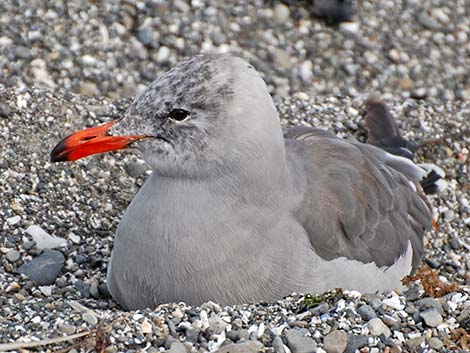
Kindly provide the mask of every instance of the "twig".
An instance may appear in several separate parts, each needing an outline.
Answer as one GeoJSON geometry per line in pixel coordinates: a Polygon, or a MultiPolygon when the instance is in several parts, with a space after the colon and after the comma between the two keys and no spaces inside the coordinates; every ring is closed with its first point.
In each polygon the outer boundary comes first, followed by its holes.
{"type": "Polygon", "coordinates": [[[438,145],[444,143],[448,139],[456,139],[465,137],[470,136],[470,129],[467,129],[462,131],[451,134],[445,135],[441,138],[425,140],[417,146],[415,151],[418,151],[425,147],[434,145],[438,145]]]}
{"type": "Polygon", "coordinates": [[[10,343],[0,344],[0,351],[7,351],[16,350],[24,348],[29,348],[33,347],[42,346],[74,340],[78,338],[86,336],[94,332],[94,330],[86,331],[71,335],[48,339],[38,340],[40,341],[26,342],[16,342],[10,343]]]}

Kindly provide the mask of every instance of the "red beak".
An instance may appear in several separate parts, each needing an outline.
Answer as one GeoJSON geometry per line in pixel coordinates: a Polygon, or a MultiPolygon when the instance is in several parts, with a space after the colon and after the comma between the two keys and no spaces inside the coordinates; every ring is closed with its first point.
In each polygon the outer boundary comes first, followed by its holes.
{"type": "Polygon", "coordinates": [[[111,122],[98,126],[82,130],[74,133],[66,137],[57,144],[51,153],[51,162],[72,161],[94,154],[127,148],[132,142],[148,137],[140,135],[122,136],[110,136],[108,133],[109,129],[117,122],[112,120],[111,122]]]}

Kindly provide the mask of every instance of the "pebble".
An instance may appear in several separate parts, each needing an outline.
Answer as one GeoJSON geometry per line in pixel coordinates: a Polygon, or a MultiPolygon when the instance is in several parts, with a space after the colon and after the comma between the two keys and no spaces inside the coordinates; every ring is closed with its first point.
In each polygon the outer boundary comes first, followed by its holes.
{"type": "Polygon", "coordinates": [[[367,326],[372,336],[377,336],[383,335],[387,338],[391,336],[391,332],[390,330],[383,322],[380,318],[375,318],[370,320],[367,324],[367,326]]]}
{"type": "Polygon", "coordinates": [[[405,341],[404,344],[410,351],[414,351],[416,350],[418,346],[422,345],[425,341],[425,337],[419,336],[420,337],[411,338],[405,341]]]}
{"type": "Polygon", "coordinates": [[[348,338],[346,332],[342,330],[336,330],[329,333],[324,339],[323,344],[324,344],[323,349],[328,353],[342,353],[346,350],[348,342],[348,338]]]}
{"type": "Polygon", "coordinates": [[[367,346],[369,341],[367,337],[362,335],[350,334],[348,336],[347,342],[347,347],[345,351],[345,353],[354,353],[361,348],[367,346]]]}
{"type": "Polygon", "coordinates": [[[357,311],[362,318],[363,320],[368,321],[372,320],[372,319],[377,317],[377,315],[375,311],[371,306],[367,305],[361,305],[357,310],[357,311]]]}
{"type": "Polygon", "coordinates": [[[273,339],[271,345],[274,350],[274,353],[286,353],[285,349],[284,348],[284,344],[280,336],[276,335],[273,339]]]}
{"type": "Polygon", "coordinates": [[[277,3],[274,8],[274,17],[277,22],[281,24],[283,24],[289,19],[290,15],[290,11],[288,6],[282,3],[277,3]]]}
{"type": "Polygon", "coordinates": [[[53,284],[64,266],[65,257],[60,251],[52,250],[44,250],[40,255],[25,263],[18,268],[18,272],[25,275],[38,285],[48,285],[53,284]]]}
{"type": "Polygon", "coordinates": [[[53,236],[49,234],[45,231],[40,226],[36,225],[31,225],[26,229],[26,233],[32,236],[33,239],[36,243],[37,248],[42,249],[53,249],[67,246],[67,242],[65,239],[53,236]]]}
{"type": "Polygon", "coordinates": [[[316,342],[310,337],[306,336],[310,332],[306,329],[289,329],[285,334],[287,345],[292,353],[314,353],[317,348],[316,342]]]}
{"type": "Polygon", "coordinates": [[[263,344],[261,342],[257,341],[247,341],[249,342],[244,342],[226,345],[217,350],[216,353],[255,353],[262,352],[264,348],[263,344]]]}
{"type": "Polygon", "coordinates": [[[88,311],[82,313],[82,319],[89,324],[89,325],[94,326],[98,324],[98,318],[92,313],[88,311]]]}
{"type": "MultiPolygon", "coordinates": [[[[0,102],[0,117],[4,118],[8,118],[9,117],[11,113],[11,109],[9,105],[1,101],[0,102]]],[[[16,217],[18,217],[17,215],[16,217]]]]}
{"type": "Polygon", "coordinates": [[[427,326],[432,327],[436,327],[443,323],[443,319],[440,313],[434,308],[430,308],[420,313],[420,317],[423,319],[427,326]]]}
{"type": "Polygon", "coordinates": [[[10,250],[5,256],[8,261],[13,263],[20,259],[21,256],[19,251],[15,250],[10,250]]]}

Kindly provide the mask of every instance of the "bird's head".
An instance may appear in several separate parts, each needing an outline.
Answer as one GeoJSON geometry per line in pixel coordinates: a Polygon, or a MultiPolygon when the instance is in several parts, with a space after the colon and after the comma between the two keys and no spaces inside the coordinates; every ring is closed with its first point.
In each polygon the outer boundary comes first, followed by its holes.
{"type": "Polygon", "coordinates": [[[167,175],[197,174],[219,168],[227,168],[238,160],[282,141],[282,135],[276,110],[263,80],[253,67],[240,58],[225,54],[226,55],[201,55],[180,63],[171,70],[161,75],[144,90],[134,101],[121,119],[74,133],[63,139],[52,151],[50,159],[54,162],[76,160],[92,154],[132,147],[142,152],[144,158],[156,173],[167,175]]]}

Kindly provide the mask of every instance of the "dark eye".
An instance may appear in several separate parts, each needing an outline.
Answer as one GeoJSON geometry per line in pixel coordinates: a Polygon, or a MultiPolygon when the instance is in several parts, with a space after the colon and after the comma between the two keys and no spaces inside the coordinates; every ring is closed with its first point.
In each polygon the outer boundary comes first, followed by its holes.
{"type": "Polygon", "coordinates": [[[186,119],[190,116],[190,113],[187,111],[183,109],[174,109],[168,114],[169,118],[170,118],[177,121],[183,121],[186,119]]]}

